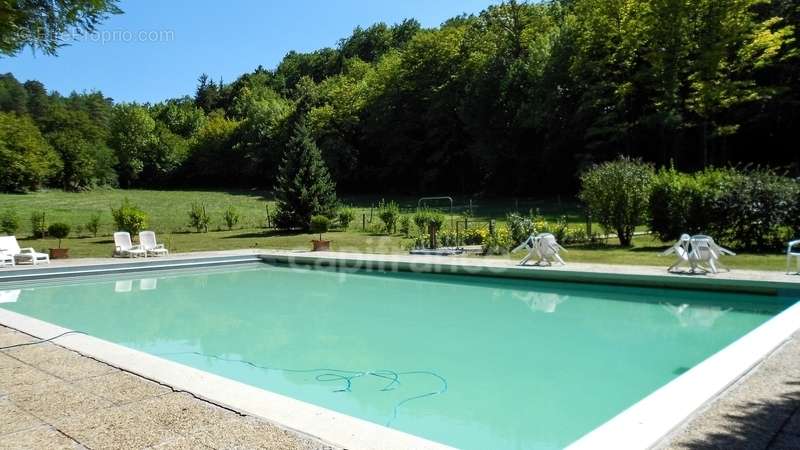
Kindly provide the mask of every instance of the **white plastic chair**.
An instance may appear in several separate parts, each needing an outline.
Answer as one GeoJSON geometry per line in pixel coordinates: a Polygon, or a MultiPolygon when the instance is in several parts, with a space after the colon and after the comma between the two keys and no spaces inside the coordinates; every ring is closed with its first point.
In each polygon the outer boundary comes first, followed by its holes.
{"type": "Polygon", "coordinates": [[[689,259],[693,272],[698,268],[717,274],[718,272],[717,266],[728,271],[731,270],[721,263],[720,259],[722,255],[728,255],[735,256],[735,253],[718,245],[710,236],[702,235],[691,236],[690,243],[690,250],[689,259]]]}
{"type": "Polygon", "coordinates": [[[134,258],[139,256],[146,257],[148,252],[139,245],[133,245],[131,239],[129,232],[115,232],[114,235],[115,248],[113,256],[120,257],[132,257],[134,258]]]}
{"type": "Polygon", "coordinates": [[[519,263],[519,265],[524,265],[536,256],[537,260],[534,265],[538,265],[545,263],[551,266],[554,260],[564,265],[565,263],[558,253],[562,250],[566,252],[566,249],[557,243],[555,236],[550,233],[541,233],[541,234],[529,236],[525,241],[516,248],[511,251],[514,252],[528,248],[528,253],[519,263]]]}
{"type": "MultiPolygon", "coordinates": [[[[0,239],[0,248],[5,249],[3,253],[12,257],[12,265],[26,262],[35,265],[41,262],[49,263],[49,256],[48,254],[36,252],[33,248],[20,248],[15,236],[2,236],[0,239]]],[[[7,260],[5,256],[2,259],[7,260]]]]}
{"type": "Polygon", "coordinates": [[[797,271],[796,273],[800,274],[800,248],[793,251],[794,247],[800,247],[800,240],[796,240],[788,243],[787,252],[787,269],[786,273],[788,274],[790,273],[791,259],[796,257],[797,263],[797,271]]]}
{"type": "Polygon", "coordinates": [[[538,241],[537,243],[538,237],[532,234],[517,247],[512,250],[511,253],[514,253],[521,250],[526,249],[528,250],[528,254],[517,264],[524,265],[531,259],[535,256],[535,257],[539,258],[539,254],[538,241]]]}
{"type": "Polygon", "coordinates": [[[546,262],[548,265],[552,265],[553,260],[557,260],[560,264],[565,265],[564,261],[558,253],[562,250],[566,252],[565,248],[558,244],[554,235],[549,233],[539,234],[539,252],[541,259],[537,263],[537,265],[542,262],[546,262]]]}
{"type": "Polygon", "coordinates": [[[691,238],[688,234],[683,234],[674,245],[660,254],[662,256],[666,256],[674,253],[677,257],[677,259],[667,270],[670,272],[678,268],[682,265],[686,265],[691,269],[691,264],[689,258],[689,245],[691,238]]]}
{"type": "Polygon", "coordinates": [[[168,256],[169,252],[164,246],[163,244],[157,244],[156,236],[153,231],[144,231],[139,233],[140,244],[142,248],[146,251],[148,256],[168,256]]]}

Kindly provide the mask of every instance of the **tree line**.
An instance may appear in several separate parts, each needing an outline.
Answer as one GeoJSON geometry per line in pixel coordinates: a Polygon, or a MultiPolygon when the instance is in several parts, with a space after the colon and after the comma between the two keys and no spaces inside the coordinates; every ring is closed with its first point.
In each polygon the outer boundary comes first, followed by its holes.
{"type": "Polygon", "coordinates": [[[0,190],[21,191],[48,185],[76,191],[106,184],[127,187],[183,186],[272,188],[292,133],[301,121],[314,139],[340,192],[449,193],[531,195],[575,192],[583,168],[622,154],[682,170],[751,163],[787,168],[798,174],[800,156],[792,142],[800,120],[800,4],[792,0],[555,0],[533,3],[509,1],[475,14],[453,17],[436,28],[424,28],[415,20],[357,28],[334,47],[307,53],[289,52],[273,70],[261,67],[230,82],[200,76],[194,97],[183,97],[152,104],[116,103],[99,92],[59,94],[34,81],[19,82],[12,74],[0,75],[0,190]]]}

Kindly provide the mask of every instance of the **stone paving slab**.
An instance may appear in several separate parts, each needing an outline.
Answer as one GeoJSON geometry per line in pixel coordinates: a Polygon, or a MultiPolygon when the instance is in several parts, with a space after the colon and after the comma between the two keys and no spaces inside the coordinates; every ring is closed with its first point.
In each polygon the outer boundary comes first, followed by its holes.
{"type": "MultiPolygon", "coordinates": [[[[51,343],[35,344],[0,350],[0,449],[160,449],[295,449],[299,450],[332,449],[323,443],[256,418],[242,415],[195,398],[187,393],[175,392],[169,388],[102,363],[51,343]]],[[[0,326],[0,347],[36,342],[31,336],[0,326]]]]}

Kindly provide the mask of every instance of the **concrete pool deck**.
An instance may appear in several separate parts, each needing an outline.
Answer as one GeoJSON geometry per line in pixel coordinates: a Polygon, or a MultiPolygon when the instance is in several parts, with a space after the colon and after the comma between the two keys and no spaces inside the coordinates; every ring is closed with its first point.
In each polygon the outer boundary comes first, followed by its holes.
{"type": "MultiPolygon", "coordinates": [[[[795,337],[753,369],[737,383],[725,391],[661,443],[660,447],[687,449],[733,448],[784,448],[781,443],[800,434],[800,419],[797,412],[800,377],[800,344],[795,333],[795,337]],[[752,426],[749,417],[759,415],[769,423],[778,423],[779,427],[752,426]]],[[[777,272],[737,271],[710,276],[667,275],[663,267],[619,266],[571,263],[564,267],[520,269],[532,274],[543,274],[548,277],[581,273],[644,277],[666,283],[677,280],[708,284],[705,280],[724,283],[755,282],[766,286],[791,284],[800,288],[800,276],[792,276],[777,272]]],[[[234,252],[209,252],[175,255],[168,258],[148,258],[146,265],[186,261],[201,257],[221,257],[240,256],[245,258],[263,255],[280,259],[292,258],[302,263],[307,258],[359,259],[365,261],[389,262],[427,266],[441,264],[446,266],[459,265],[468,268],[478,266],[494,270],[518,270],[510,260],[396,255],[292,252],[268,252],[261,250],[245,250],[234,252]]],[[[132,260],[100,258],[88,260],[71,260],[53,261],[52,265],[0,269],[0,274],[32,274],[50,269],[75,267],[88,269],[130,264],[132,260]]],[[[261,421],[261,425],[278,431],[279,439],[273,444],[265,431],[263,445],[229,443],[226,447],[245,448],[315,448],[324,444],[261,421]],[[281,443],[286,436],[298,440],[281,443]]],[[[90,424],[77,426],[95,430],[125,428],[128,435],[149,434],[151,429],[141,424],[136,432],[136,426],[125,425],[131,417],[123,415],[120,423],[113,415],[109,421],[88,414],[104,407],[90,405],[84,419],[74,418],[74,422],[90,424]]],[[[77,389],[103,391],[108,373],[85,378],[77,389]]],[[[11,395],[4,394],[5,375],[0,375],[0,411],[5,417],[6,403],[30,415],[23,405],[17,405],[11,395]]],[[[43,396],[52,390],[56,396],[65,396],[60,385],[73,386],[73,380],[56,376],[57,380],[42,384],[43,396]]],[[[186,404],[195,403],[209,407],[209,403],[178,393],[157,384],[168,392],[136,400],[154,402],[153,398],[184,395],[186,404]]],[[[195,438],[170,429],[171,433],[162,444],[176,443],[162,448],[180,448],[181,443],[195,438]]],[[[79,371],[84,357],[76,354],[63,358],[65,371],[79,371]]],[[[45,427],[51,431],[36,431],[53,436],[60,424],[40,419],[39,429],[45,427]]],[[[5,421],[0,419],[0,449],[10,445],[5,438],[14,434],[4,433],[5,421]]],[[[39,344],[14,350],[27,349],[42,353],[36,347],[55,347],[71,354],[75,353],[52,344],[39,344]]],[[[127,407],[93,392],[94,396],[111,403],[104,408],[127,407]]],[[[113,448],[113,446],[92,445],[81,443],[90,448],[113,448]]],[[[150,382],[143,378],[128,374],[146,385],[150,382]]],[[[118,445],[127,448],[132,446],[144,449],[148,445],[118,445]]],[[[0,358],[0,374],[4,371],[3,362],[8,360],[0,358]]],[[[200,423],[193,425],[201,429],[208,424],[200,423]]],[[[11,442],[11,447],[26,447],[11,442]]],[[[104,364],[114,372],[120,370],[104,364]]],[[[87,357],[91,363],[102,364],[87,357]]],[[[247,421],[258,421],[250,416],[247,421]]]]}
{"type": "MultiPolygon", "coordinates": [[[[98,361],[51,343],[37,343],[0,351],[0,449],[128,449],[137,448],[160,449],[289,449],[306,450],[331,448],[323,443],[250,416],[241,415],[98,361]]],[[[0,348],[38,341],[28,335],[0,325],[0,348]]]]}

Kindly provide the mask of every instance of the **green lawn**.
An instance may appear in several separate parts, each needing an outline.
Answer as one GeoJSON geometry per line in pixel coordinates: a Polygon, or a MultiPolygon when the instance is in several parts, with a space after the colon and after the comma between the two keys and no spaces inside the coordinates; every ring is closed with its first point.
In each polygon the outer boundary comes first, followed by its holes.
{"type": "MultiPolygon", "coordinates": [[[[64,243],[72,257],[88,257],[109,256],[113,248],[111,234],[114,230],[110,210],[126,197],[149,214],[149,228],[156,231],[160,239],[174,252],[252,248],[277,249],[308,249],[313,236],[308,234],[279,232],[265,227],[267,207],[273,213],[274,203],[265,198],[265,193],[257,191],[202,191],[108,190],[104,189],[81,193],[67,193],[59,191],[45,191],[28,194],[0,194],[0,214],[12,207],[21,219],[21,228],[17,233],[23,245],[43,249],[58,246],[54,239],[30,240],[30,216],[33,211],[45,211],[48,223],[65,222],[72,226],[74,232],[64,243]],[[193,202],[204,202],[212,219],[209,233],[197,233],[188,226],[188,211],[193,202]],[[77,232],[78,226],[85,224],[93,212],[103,215],[99,237],[91,237],[87,231],[77,232]],[[243,218],[234,230],[226,231],[221,214],[230,205],[234,206],[243,218]]],[[[381,198],[361,196],[343,199],[357,209],[357,218],[347,231],[332,231],[325,236],[332,240],[334,250],[379,253],[404,253],[404,239],[400,236],[388,236],[375,232],[378,222],[374,207],[381,198]],[[362,221],[369,221],[371,215],[374,221],[362,231],[362,221]]],[[[665,266],[671,264],[673,258],[657,256],[667,245],[649,236],[636,236],[632,248],[620,248],[612,238],[603,246],[571,246],[564,256],[568,261],[617,264],[629,264],[665,266]]],[[[585,220],[577,203],[557,200],[531,201],[498,199],[473,201],[473,223],[495,218],[502,223],[506,212],[537,209],[550,220],[565,214],[573,224],[582,224],[585,220]]],[[[725,260],[730,267],[767,270],[784,270],[786,258],[780,254],[761,255],[741,254],[725,260]]],[[[410,211],[416,206],[417,198],[395,198],[404,210],[410,211]]],[[[468,199],[455,199],[460,208],[454,219],[458,219],[468,199]]],[[[519,259],[521,255],[499,257],[519,259]]]]}

